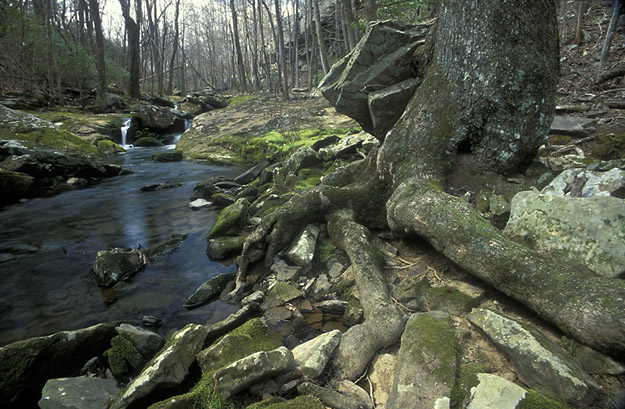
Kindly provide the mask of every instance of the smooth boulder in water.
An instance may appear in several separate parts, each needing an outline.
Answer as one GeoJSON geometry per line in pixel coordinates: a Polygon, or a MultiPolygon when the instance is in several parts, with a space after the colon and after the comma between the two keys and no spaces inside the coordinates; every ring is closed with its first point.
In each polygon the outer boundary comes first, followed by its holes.
{"type": "Polygon", "coordinates": [[[95,276],[96,280],[100,286],[109,287],[120,281],[126,280],[142,269],[147,263],[147,258],[140,250],[131,248],[115,248],[109,251],[101,251],[97,253],[96,259],[92,266],[92,270],[95,276]]]}

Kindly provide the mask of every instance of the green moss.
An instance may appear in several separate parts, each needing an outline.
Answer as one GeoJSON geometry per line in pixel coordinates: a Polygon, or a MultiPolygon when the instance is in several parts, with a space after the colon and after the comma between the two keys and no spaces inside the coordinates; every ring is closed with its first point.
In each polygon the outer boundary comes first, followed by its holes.
{"type": "Polygon", "coordinates": [[[132,343],[125,338],[119,335],[117,335],[111,339],[111,348],[104,352],[104,356],[107,361],[112,372],[115,377],[124,377],[130,370],[138,368],[144,361],[142,356],[132,343]]]}
{"type": "Polygon", "coordinates": [[[318,186],[321,182],[321,177],[323,177],[325,173],[324,171],[318,168],[311,169],[303,169],[298,172],[298,176],[305,178],[300,180],[296,183],[295,188],[297,190],[301,190],[306,189],[310,187],[318,186]]]}
{"type": "Polygon", "coordinates": [[[600,145],[592,151],[592,155],[603,160],[608,160],[621,158],[625,157],[625,133],[620,135],[597,135],[597,141],[600,145]]]}
{"type": "Polygon", "coordinates": [[[183,156],[182,152],[176,151],[172,152],[162,152],[156,153],[152,156],[152,160],[155,162],[170,162],[181,161],[183,160],[183,156]]]}
{"type": "Polygon", "coordinates": [[[207,239],[211,239],[220,236],[235,236],[239,234],[241,229],[244,227],[246,221],[247,211],[249,207],[249,202],[245,199],[240,199],[231,205],[223,209],[219,214],[216,222],[212,229],[208,232],[207,239]]]}
{"type": "Polygon", "coordinates": [[[526,395],[524,399],[520,401],[517,405],[517,409],[571,409],[571,407],[563,403],[546,397],[538,392],[532,390],[528,390],[526,395]]]}
{"type": "Polygon", "coordinates": [[[240,95],[242,96],[237,96],[229,98],[225,101],[231,106],[238,106],[243,104],[255,98],[254,97],[253,95],[240,95]]]}
{"type": "Polygon", "coordinates": [[[488,373],[489,371],[487,367],[478,363],[462,364],[460,370],[460,375],[457,384],[452,390],[452,395],[451,400],[459,405],[456,407],[463,407],[459,404],[465,402],[471,397],[471,388],[475,387],[479,384],[479,380],[477,376],[478,373],[488,373]]]}
{"type": "Polygon", "coordinates": [[[553,145],[567,145],[573,139],[571,136],[565,135],[553,134],[548,137],[548,144],[553,145]]]}
{"type": "Polygon", "coordinates": [[[14,139],[22,141],[26,147],[35,148],[42,148],[57,149],[69,152],[76,152],[85,154],[100,155],[98,148],[73,134],[65,130],[52,128],[31,128],[27,126],[19,126],[14,133],[0,135],[1,139],[14,139]]]}
{"type": "Polygon", "coordinates": [[[150,147],[161,146],[162,144],[159,140],[152,136],[143,136],[136,140],[133,144],[137,147],[150,147]]]}
{"type": "Polygon", "coordinates": [[[318,240],[315,249],[314,259],[317,262],[325,265],[332,258],[336,257],[338,250],[334,243],[326,236],[321,236],[318,240]]]}
{"type": "Polygon", "coordinates": [[[97,141],[96,145],[99,151],[106,154],[110,154],[114,153],[125,152],[126,150],[121,146],[112,141],[104,139],[102,140],[97,141]]]}
{"type": "Polygon", "coordinates": [[[311,409],[324,409],[325,406],[315,399],[309,396],[301,395],[290,401],[274,403],[266,405],[255,405],[248,409],[311,409]]]}

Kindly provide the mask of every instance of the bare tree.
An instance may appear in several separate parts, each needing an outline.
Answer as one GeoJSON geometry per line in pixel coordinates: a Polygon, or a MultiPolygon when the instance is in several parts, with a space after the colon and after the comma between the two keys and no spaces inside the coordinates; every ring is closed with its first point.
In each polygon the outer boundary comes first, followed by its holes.
{"type": "Polygon", "coordinates": [[[327,48],[325,43],[325,39],[323,33],[323,29],[321,21],[320,13],[319,0],[312,0],[313,7],[314,11],[316,32],[320,58],[321,58],[322,66],[325,75],[329,72],[329,64],[327,48]]]}
{"type": "Polygon", "coordinates": [[[89,0],[90,9],[95,31],[95,48],[97,73],[98,75],[96,104],[101,111],[105,111],[107,106],[107,88],[106,71],[104,47],[104,39],[99,8],[98,0],[89,0]]]}

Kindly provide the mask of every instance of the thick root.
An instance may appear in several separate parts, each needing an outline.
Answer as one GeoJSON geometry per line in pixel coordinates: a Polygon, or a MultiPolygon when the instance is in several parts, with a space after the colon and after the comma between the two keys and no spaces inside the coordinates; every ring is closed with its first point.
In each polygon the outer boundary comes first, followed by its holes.
{"type": "Polygon", "coordinates": [[[625,281],[585,275],[557,264],[538,253],[516,243],[504,236],[474,210],[471,206],[460,199],[447,194],[428,183],[414,178],[399,185],[387,205],[387,213],[390,227],[395,231],[418,235],[426,239],[440,252],[466,270],[533,310],[568,334],[585,344],[600,351],[622,357],[625,352],[625,281]]]}
{"type": "Polygon", "coordinates": [[[348,254],[355,272],[354,277],[360,293],[360,298],[366,319],[364,323],[351,328],[343,334],[338,350],[337,359],[346,378],[353,380],[357,378],[366,368],[368,364],[378,350],[397,341],[403,332],[405,320],[402,314],[391,300],[387,283],[382,271],[381,253],[371,244],[368,230],[363,226],[355,222],[349,211],[343,210],[334,213],[328,217],[328,231],[334,243],[348,254]]]}

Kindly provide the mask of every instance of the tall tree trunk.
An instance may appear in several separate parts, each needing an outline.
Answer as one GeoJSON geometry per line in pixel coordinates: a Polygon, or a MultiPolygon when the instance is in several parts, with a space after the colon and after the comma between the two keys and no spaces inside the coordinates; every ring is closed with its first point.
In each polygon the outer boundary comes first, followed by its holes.
{"type": "Polygon", "coordinates": [[[275,11],[276,15],[276,22],[278,42],[277,46],[278,48],[278,60],[283,74],[282,79],[281,87],[283,92],[286,93],[288,90],[288,84],[287,65],[286,63],[285,52],[284,33],[282,21],[282,15],[280,7],[280,0],[274,0],[275,11]]]}
{"type": "Polygon", "coordinates": [[[319,0],[312,0],[314,12],[315,20],[315,26],[316,30],[319,53],[321,59],[324,75],[328,74],[329,68],[328,54],[324,36],[323,35],[323,28],[321,22],[319,3],[319,0]]]}
{"type": "Polygon", "coordinates": [[[582,37],[583,17],[585,12],[586,6],[586,0],[576,0],[576,19],[575,32],[574,43],[581,46],[582,41],[582,37]]]}
{"type": "Polygon", "coordinates": [[[54,67],[53,54],[54,50],[52,36],[51,21],[52,17],[51,6],[51,0],[45,0],[45,6],[44,20],[46,32],[46,41],[48,50],[47,55],[47,74],[48,96],[51,102],[55,99],[54,74],[54,67]]]}
{"type": "Polygon", "coordinates": [[[237,63],[236,64],[238,70],[241,90],[245,92],[247,91],[247,82],[245,66],[243,58],[239,36],[238,25],[238,19],[235,7],[234,0],[230,0],[229,4],[232,17],[232,30],[233,38],[236,54],[237,63]]]}
{"type": "Polygon", "coordinates": [[[369,23],[370,23],[376,20],[377,20],[377,5],[376,0],[364,0],[365,17],[368,24],[369,23]]]}
{"type": "Polygon", "coordinates": [[[97,95],[96,99],[98,108],[102,111],[105,111],[107,107],[107,88],[106,71],[104,49],[104,37],[103,35],[98,0],[89,0],[89,3],[92,17],[94,24],[96,41],[95,45],[96,57],[96,64],[98,76],[97,95]]]}
{"type": "Polygon", "coordinates": [[[170,95],[173,93],[173,89],[175,70],[175,65],[177,54],[179,38],[180,34],[179,27],[179,18],[180,0],[176,0],[175,5],[174,28],[174,36],[172,46],[172,52],[170,60],[169,69],[169,74],[167,90],[167,94],[170,95]]]}
{"type": "Polygon", "coordinates": [[[621,0],[614,0],[613,13],[612,17],[606,37],[603,48],[600,61],[599,70],[601,70],[609,54],[610,47],[619,22],[620,17],[625,11],[625,2],[621,0]]]}
{"type": "Polygon", "coordinates": [[[128,39],[127,58],[126,56],[129,75],[128,92],[131,97],[139,99],[141,97],[140,84],[141,72],[140,49],[140,32],[141,8],[141,1],[137,0],[135,4],[135,12],[136,20],[132,18],[130,12],[131,7],[130,0],[119,0],[123,15],[128,39]]]}
{"type": "Polygon", "coordinates": [[[349,50],[353,49],[357,43],[355,31],[357,30],[357,24],[353,12],[352,6],[350,0],[340,0],[342,7],[342,14],[344,18],[346,35],[347,39],[347,45],[349,50]]]}

